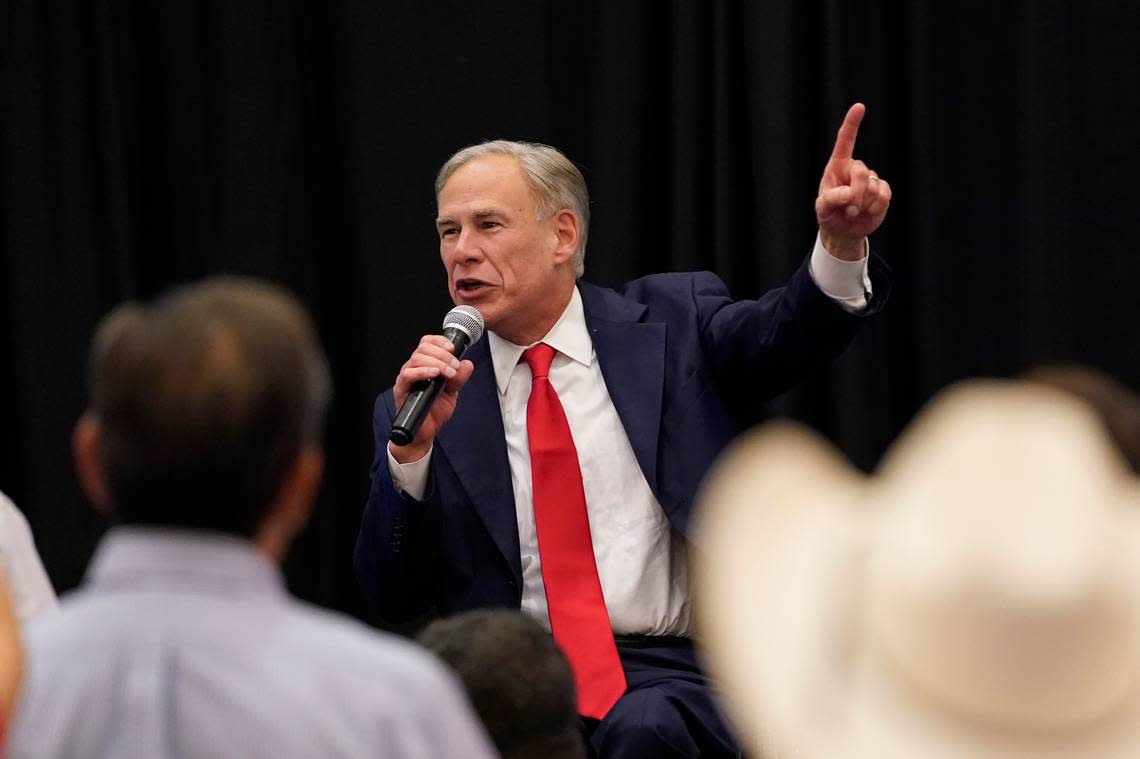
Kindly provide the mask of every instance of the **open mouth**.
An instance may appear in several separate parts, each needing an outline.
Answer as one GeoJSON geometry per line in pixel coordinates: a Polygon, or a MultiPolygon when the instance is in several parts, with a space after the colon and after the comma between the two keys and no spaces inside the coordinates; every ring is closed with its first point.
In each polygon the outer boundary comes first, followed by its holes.
{"type": "Polygon", "coordinates": [[[456,292],[463,297],[472,297],[477,295],[486,290],[489,286],[484,282],[480,280],[471,278],[464,278],[456,281],[456,292]]]}

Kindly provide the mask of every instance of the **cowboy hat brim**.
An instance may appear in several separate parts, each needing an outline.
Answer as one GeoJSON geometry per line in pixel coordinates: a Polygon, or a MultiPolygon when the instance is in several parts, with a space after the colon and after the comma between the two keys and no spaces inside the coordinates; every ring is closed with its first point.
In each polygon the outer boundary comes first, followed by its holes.
{"type": "MultiPolygon", "coordinates": [[[[742,437],[711,472],[696,509],[693,561],[694,597],[698,636],[712,679],[724,691],[728,716],[742,734],[747,750],[759,757],[818,759],[849,757],[946,759],[972,757],[1123,757],[1140,755],[1140,687],[1098,719],[1055,729],[1026,730],[986,724],[939,703],[897,674],[890,658],[868,637],[866,577],[881,532],[883,491],[879,482],[856,471],[823,438],[800,426],[781,421],[742,437]]],[[[1053,431],[1058,435],[1095,436],[1088,410],[1068,398],[1034,388],[1029,406],[1062,410],[1053,431]]],[[[967,388],[968,401],[1014,389],[1002,382],[967,388]]],[[[1122,509],[1121,532],[1140,539],[1134,512],[1122,509]]],[[[909,433],[899,440],[903,451],[921,443],[927,432],[909,433]]],[[[1133,482],[1129,501],[1140,509],[1133,482]]],[[[964,402],[960,389],[954,403],[964,402]]]]}

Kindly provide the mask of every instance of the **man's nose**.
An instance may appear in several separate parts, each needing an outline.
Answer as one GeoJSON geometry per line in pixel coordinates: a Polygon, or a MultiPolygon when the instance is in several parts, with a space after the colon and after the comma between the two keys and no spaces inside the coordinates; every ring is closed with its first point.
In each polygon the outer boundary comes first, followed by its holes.
{"type": "Polygon", "coordinates": [[[453,253],[457,261],[465,262],[472,261],[477,261],[482,259],[482,251],[477,239],[470,230],[465,228],[458,233],[453,249],[453,253]]]}

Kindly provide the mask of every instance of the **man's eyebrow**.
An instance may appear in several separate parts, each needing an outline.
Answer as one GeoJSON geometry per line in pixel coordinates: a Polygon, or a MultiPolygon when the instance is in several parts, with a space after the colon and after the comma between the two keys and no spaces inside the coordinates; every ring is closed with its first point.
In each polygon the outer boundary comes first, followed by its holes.
{"type": "MultiPolygon", "coordinates": [[[[476,220],[484,219],[495,216],[503,216],[507,215],[502,210],[489,208],[487,209],[480,209],[472,212],[471,217],[476,220]]],[[[456,220],[450,217],[444,216],[436,219],[436,226],[439,227],[456,224],[456,220]]]]}

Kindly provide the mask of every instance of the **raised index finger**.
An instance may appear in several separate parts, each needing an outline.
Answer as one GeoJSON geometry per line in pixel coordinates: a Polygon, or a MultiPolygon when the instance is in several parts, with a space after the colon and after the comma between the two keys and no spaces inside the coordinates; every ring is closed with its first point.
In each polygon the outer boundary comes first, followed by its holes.
{"type": "Polygon", "coordinates": [[[832,155],[832,159],[848,159],[852,158],[858,130],[865,112],[865,106],[861,103],[854,103],[848,111],[842,124],[839,129],[832,155]]]}

